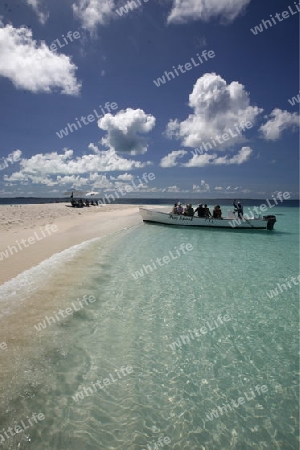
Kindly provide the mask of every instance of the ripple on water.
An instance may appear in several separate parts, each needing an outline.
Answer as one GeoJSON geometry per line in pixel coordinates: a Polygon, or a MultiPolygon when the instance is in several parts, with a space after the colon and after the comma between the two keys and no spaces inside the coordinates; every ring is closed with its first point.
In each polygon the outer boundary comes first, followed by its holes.
{"type": "MultiPolygon", "coordinates": [[[[33,338],[25,372],[13,374],[20,382],[11,384],[11,409],[3,417],[3,427],[36,411],[45,413],[45,420],[4,444],[3,448],[20,447],[36,449],[98,449],[129,450],[154,449],[159,437],[168,436],[172,442],[164,448],[173,450],[294,449],[298,447],[297,381],[298,363],[296,355],[298,341],[296,332],[298,301],[298,288],[290,289],[271,300],[266,293],[280,281],[299,273],[295,230],[285,233],[232,233],[188,230],[141,226],[132,231],[124,230],[117,238],[83,249],[61,271],[58,280],[63,296],[55,296],[50,288],[44,289],[44,299],[49,301],[49,309],[36,309],[37,313],[44,315],[58,306],[66,305],[85,294],[93,294],[98,299],[95,303],[38,334],[27,336],[26,348],[33,338]],[[132,274],[182,243],[193,245],[193,251],[135,280],[132,274]],[[76,393],[92,386],[95,382],[116,374],[122,366],[131,366],[134,372],[76,402],[73,398],[76,393]],[[214,323],[220,315],[230,315],[230,320],[192,339],[193,330],[214,323]],[[267,386],[268,391],[251,399],[250,392],[263,385],[267,386]],[[218,406],[231,405],[230,409],[222,414],[218,406]],[[241,396],[245,401],[237,407],[231,406],[241,396]],[[219,416],[209,419],[212,410],[216,410],[219,416]],[[172,348],[171,344],[179,339],[181,345],[172,348]],[[183,342],[182,335],[191,337],[183,342]]],[[[24,362],[20,361],[19,368],[24,368],[24,362]]]]}

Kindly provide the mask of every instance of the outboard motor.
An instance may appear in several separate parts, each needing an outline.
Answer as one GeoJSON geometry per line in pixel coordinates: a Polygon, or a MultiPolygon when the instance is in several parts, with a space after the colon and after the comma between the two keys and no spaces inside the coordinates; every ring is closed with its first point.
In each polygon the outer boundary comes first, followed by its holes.
{"type": "Polygon", "coordinates": [[[273,230],[275,222],[276,222],[276,216],[274,215],[266,215],[268,216],[263,216],[263,219],[266,220],[267,220],[267,229],[269,230],[273,230]]]}

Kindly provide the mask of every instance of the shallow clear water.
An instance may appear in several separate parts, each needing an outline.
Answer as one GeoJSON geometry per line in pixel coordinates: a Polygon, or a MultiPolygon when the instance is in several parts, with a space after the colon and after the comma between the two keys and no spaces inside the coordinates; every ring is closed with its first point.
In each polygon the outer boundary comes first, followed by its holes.
{"type": "Polygon", "coordinates": [[[45,419],[3,442],[3,448],[136,450],[161,448],[178,450],[261,449],[298,449],[298,315],[299,287],[290,278],[299,276],[298,208],[281,208],[276,211],[277,221],[274,232],[255,231],[185,229],[143,224],[109,238],[96,240],[68,256],[68,264],[53,263],[53,278],[44,283],[43,295],[30,291],[29,307],[22,307],[22,321],[29,325],[19,324],[20,342],[9,341],[8,351],[14,346],[14,365],[3,379],[5,386],[1,399],[0,433],[31,417],[33,412],[44,414],[45,419]],[[96,297],[96,301],[84,306],[65,319],[58,320],[41,331],[34,329],[35,324],[82,299],[84,295],[96,297]],[[160,438],[170,438],[161,446],[154,447],[160,438]],[[94,383],[109,379],[103,389],[94,383]],[[181,244],[189,247],[183,255],[181,244]],[[169,256],[169,263],[163,263],[164,256],[169,256]],[[144,265],[153,265],[147,273],[144,265]],[[82,392],[82,400],[74,396],[82,392]],[[277,293],[270,294],[277,286],[277,293]]]}

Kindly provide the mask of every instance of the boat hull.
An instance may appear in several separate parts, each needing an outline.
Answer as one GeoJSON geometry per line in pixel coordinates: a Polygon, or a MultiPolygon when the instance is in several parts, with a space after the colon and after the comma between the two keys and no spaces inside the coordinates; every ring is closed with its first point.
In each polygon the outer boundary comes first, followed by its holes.
{"type": "Polygon", "coordinates": [[[190,216],[178,215],[140,207],[140,213],[144,222],[150,222],[159,224],[181,226],[186,226],[210,228],[245,229],[272,229],[276,220],[275,216],[267,216],[263,218],[246,219],[230,218],[219,219],[207,218],[203,218],[195,216],[190,216]]]}

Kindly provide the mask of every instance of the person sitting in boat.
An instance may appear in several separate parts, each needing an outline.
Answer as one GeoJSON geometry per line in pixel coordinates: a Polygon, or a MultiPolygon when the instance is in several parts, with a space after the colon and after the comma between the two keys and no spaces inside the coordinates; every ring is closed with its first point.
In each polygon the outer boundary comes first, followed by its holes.
{"type": "Polygon", "coordinates": [[[204,217],[208,218],[212,216],[210,211],[206,203],[204,206],[204,217]]]}
{"type": "Polygon", "coordinates": [[[188,214],[186,215],[190,216],[194,216],[194,207],[193,209],[192,204],[189,204],[188,207],[188,212],[187,210],[188,214]]]}
{"type": "Polygon", "coordinates": [[[183,215],[183,209],[180,202],[178,202],[177,205],[177,214],[181,215],[182,213],[183,215]]]}
{"type": "Polygon", "coordinates": [[[187,204],[183,214],[186,216],[193,216],[194,214],[194,209],[193,209],[191,204],[187,204]]]}
{"type": "Polygon", "coordinates": [[[205,210],[202,204],[199,204],[197,208],[196,208],[194,212],[196,215],[196,211],[198,213],[198,217],[204,217],[205,210]]]}
{"type": "Polygon", "coordinates": [[[238,201],[236,204],[236,200],[234,200],[233,205],[235,209],[234,208],[234,213],[237,212],[239,218],[243,218],[243,207],[241,203],[241,202],[238,201]]]}
{"type": "Polygon", "coordinates": [[[221,209],[219,205],[217,205],[214,207],[213,214],[213,218],[216,219],[222,219],[222,213],[221,209]]]}
{"type": "Polygon", "coordinates": [[[177,203],[174,203],[174,205],[172,209],[171,214],[178,214],[177,207],[177,203]]]}

